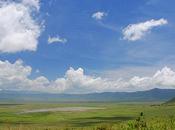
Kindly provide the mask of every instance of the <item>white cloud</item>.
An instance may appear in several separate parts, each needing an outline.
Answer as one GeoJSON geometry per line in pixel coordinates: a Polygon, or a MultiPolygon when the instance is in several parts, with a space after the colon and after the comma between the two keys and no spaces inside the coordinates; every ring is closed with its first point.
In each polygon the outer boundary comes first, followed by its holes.
{"type": "Polygon", "coordinates": [[[163,69],[156,72],[152,78],[153,82],[157,85],[164,86],[170,86],[175,87],[175,73],[171,68],[165,67],[163,69]]]}
{"type": "Polygon", "coordinates": [[[149,33],[147,32],[151,31],[151,29],[155,27],[164,25],[168,23],[169,22],[165,19],[161,18],[162,19],[156,20],[153,19],[148,21],[135,24],[131,24],[127,26],[127,27],[122,30],[123,34],[124,37],[123,37],[125,40],[134,41],[138,40],[144,37],[146,33],[149,33]]]}
{"type": "Polygon", "coordinates": [[[37,10],[38,11],[40,6],[39,4],[39,0],[22,0],[18,2],[0,0],[1,1],[0,4],[0,52],[2,52],[13,53],[27,50],[30,51],[35,51],[37,48],[38,40],[39,35],[40,37],[41,30],[41,26],[37,22],[32,16],[34,12],[35,14],[37,10]]]}
{"type": "Polygon", "coordinates": [[[30,66],[24,65],[23,61],[22,60],[18,60],[14,63],[10,63],[9,61],[0,61],[0,88],[3,90],[19,90],[36,91],[49,92],[53,92],[55,91],[59,93],[60,92],[63,90],[64,90],[64,85],[63,87],[60,79],[58,79],[55,81],[49,81],[46,77],[42,76],[36,77],[35,79],[31,79],[28,77],[30,77],[32,72],[32,68],[30,66]]]}
{"type": "Polygon", "coordinates": [[[97,12],[96,12],[92,14],[92,18],[96,19],[97,20],[102,20],[106,15],[107,17],[107,13],[99,11],[97,12]]]}
{"type": "Polygon", "coordinates": [[[67,41],[67,39],[65,38],[61,38],[60,36],[52,37],[49,36],[48,41],[49,44],[54,43],[66,43],[67,41]]]}
{"type": "Polygon", "coordinates": [[[29,7],[36,8],[38,11],[40,8],[40,0],[22,0],[22,4],[26,5],[27,6],[31,6],[29,7]]]}
{"type": "Polygon", "coordinates": [[[175,73],[171,68],[166,67],[162,68],[163,69],[157,71],[153,76],[147,77],[135,77],[130,80],[130,83],[134,86],[140,86],[144,88],[147,87],[145,88],[149,89],[153,87],[164,88],[171,88],[175,87],[175,73]]]}
{"type": "Polygon", "coordinates": [[[146,90],[151,89],[155,87],[162,88],[171,88],[175,87],[175,72],[169,68],[167,67],[162,68],[164,69],[159,70],[154,74],[152,76],[148,76],[144,77],[135,76],[129,79],[124,79],[120,78],[116,80],[115,80],[88,75],[85,74],[83,69],[79,68],[76,70],[73,68],[68,69],[63,77],[58,78],[55,80],[50,81],[46,77],[42,76],[36,77],[35,79],[31,79],[30,77],[32,72],[32,68],[31,67],[24,64],[22,60],[18,60],[14,63],[10,63],[9,61],[0,61],[0,89],[3,90],[16,90],[21,91],[19,90],[34,91],[46,92],[55,93],[87,93],[91,92],[120,91],[131,91],[146,90]]]}

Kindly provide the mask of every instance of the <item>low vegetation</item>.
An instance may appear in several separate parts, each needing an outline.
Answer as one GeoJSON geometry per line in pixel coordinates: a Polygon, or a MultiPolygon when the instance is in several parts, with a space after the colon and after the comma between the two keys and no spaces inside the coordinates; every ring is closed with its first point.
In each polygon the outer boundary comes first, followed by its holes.
{"type": "Polygon", "coordinates": [[[43,104],[33,103],[27,104],[0,104],[0,130],[175,130],[175,105],[158,105],[161,103],[101,103],[61,103],[57,104],[47,103],[43,104]],[[63,108],[78,107],[82,107],[105,108],[103,109],[95,109],[84,111],[54,111],[27,113],[20,113],[27,110],[43,109],[54,108],[59,108],[57,107],[63,108]]]}

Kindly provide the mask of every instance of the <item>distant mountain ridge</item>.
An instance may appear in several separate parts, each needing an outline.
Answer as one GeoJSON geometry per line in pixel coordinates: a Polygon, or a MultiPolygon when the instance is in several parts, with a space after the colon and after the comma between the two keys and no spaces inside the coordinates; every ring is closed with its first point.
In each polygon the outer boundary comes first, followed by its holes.
{"type": "Polygon", "coordinates": [[[106,102],[107,101],[126,102],[136,102],[141,101],[139,102],[156,101],[167,101],[175,97],[175,89],[160,89],[157,88],[149,90],[145,91],[131,92],[109,92],[99,93],[81,94],[51,94],[47,93],[29,92],[11,91],[0,91],[0,101],[25,101],[23,102],[32,101],[49,102],[73,102],[90,101],[88,102],[102,101],[106,102]]]}

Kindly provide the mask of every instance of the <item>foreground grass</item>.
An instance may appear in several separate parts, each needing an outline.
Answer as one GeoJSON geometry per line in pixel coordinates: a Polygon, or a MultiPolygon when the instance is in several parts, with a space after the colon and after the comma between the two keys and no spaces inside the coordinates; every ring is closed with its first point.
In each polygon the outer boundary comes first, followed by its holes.
{"type": "Polygon", "coordinates": [[[130,104],[128,103],[123,104],[121,103],[66,103],[54,104],[48,103],[44,104],[31,103],[27,104],[17,104],[19,105],[14,104],[10,105],[11,104],[4,104],[0,105],[0,130],[175,130],[175,105],[170,106],[164,105],[152,105],[152,103],[143,103],[145,104],[135,103],[130,104]],[[19,114],[21,111],[28,110],[44,108],[67,107],[79,107],[77,106],[86,107],[98,107],[106,109],[84,111],[84,112],[79,111],[75,112],[47,112],[19,114]],[[139,114],[143,111],[143,115],[139,114]]]}

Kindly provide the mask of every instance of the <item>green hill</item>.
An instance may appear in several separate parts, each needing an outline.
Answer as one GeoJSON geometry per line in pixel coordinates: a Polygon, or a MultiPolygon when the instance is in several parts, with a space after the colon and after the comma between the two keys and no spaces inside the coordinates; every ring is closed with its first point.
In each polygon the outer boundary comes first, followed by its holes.
{"type": "Polygon", "coordinates": [[[171,99],[164,104],[171,104],[175,105],[175,97],[171,99]]]}

